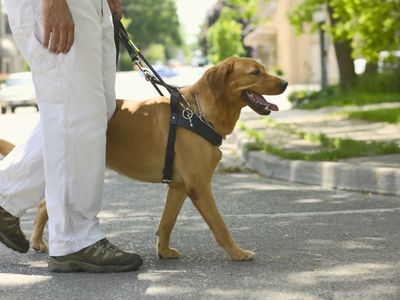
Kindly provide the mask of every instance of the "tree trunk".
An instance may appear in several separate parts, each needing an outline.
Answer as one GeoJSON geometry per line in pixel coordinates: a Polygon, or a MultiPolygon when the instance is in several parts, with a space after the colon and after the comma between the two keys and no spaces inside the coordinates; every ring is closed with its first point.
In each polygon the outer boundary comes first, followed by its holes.
{"type": "MultiPolygon", "coordinates": [[[[340,78],[340,85],[342,89],[346,89],[351,87],[355,85],[356,81],[356,76],[354,64],[352,56],[351,40],[345,40],[341,41],[335,41],[334,44],[335,52],[337,60],[340,78]]],[[[334,28],[336,21],[333,16],[334,11],[333,11],[332,7],[328,5],[328,12],[331,23],[334,28]]]]}

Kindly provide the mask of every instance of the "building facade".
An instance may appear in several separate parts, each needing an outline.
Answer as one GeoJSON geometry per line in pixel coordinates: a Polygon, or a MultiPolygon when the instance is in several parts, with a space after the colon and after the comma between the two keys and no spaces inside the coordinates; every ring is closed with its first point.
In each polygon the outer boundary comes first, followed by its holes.
{"type": "MultiPolygon", "coordinates": [[[[321,60],[320,41],[318,32],[314,33],[306,32],[301,35],[296,35],[295,31],[289,20],[289,16],[294,7],[302,2],[302,0],[259,0],[259,5],[257,13],[258,26],[250,33],[245,38],[244,43],[248,46],[252,47],[254,57],[261,60],[267,67],[273,71],[277,69],[283,72],[283,77],[292,84],[319,84],[321,81],[321,60]]],[[[336,58],[332,42],[327,39],[327,59],[328,81],[330,84],[339,82],[339,76],[336,58]]]]}

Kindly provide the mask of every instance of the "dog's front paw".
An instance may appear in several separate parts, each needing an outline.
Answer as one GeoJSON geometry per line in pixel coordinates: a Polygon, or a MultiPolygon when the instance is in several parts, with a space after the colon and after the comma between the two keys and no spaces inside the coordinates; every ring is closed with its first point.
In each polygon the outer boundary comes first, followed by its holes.
{"type": "Polygon", "coordinates": [[[159,258],[164,259],[174,259],[179,258],[180,254],[180,252],[176,249],[172,248],[168,248],[164,250],[158,249],[158,254],[159,258]]]}
{"type": "Polygon", "coordinates": [[[248,261],[253,259],[255,255],[256,254],[252,251],[248,250],[239,249],[232,254],[231,255],[231,259],[235,261],[248,261]]]}
{"type": "Polygon", "coordinates": [[[38,241],[32,240],[32,247],[36,252],[40,253],[44,253],[48,252],[48,247],[45,242],[41,241],[38,241]]]}

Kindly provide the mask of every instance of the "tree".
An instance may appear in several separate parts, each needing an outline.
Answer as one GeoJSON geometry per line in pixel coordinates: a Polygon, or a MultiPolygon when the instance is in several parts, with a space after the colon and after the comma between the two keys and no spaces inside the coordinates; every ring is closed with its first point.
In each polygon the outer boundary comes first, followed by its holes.
{"type": "Polygon", "coordinates": [[[228,57],[240,55],[244,53],[244,49],[241,41],[242,25],[228,16],[228,13],[223,11],[220,17],[216,23],[209,29],[208,34],[208,40],[210,47],[209,52],[211,55],[211,60],[214,64],[228,57]]]}
{"type": "MultiPolygon", "coordinates": [[[[313,21],[313,17],[314,13],[322,9],[326,8],[332,26],[329,27],[325,22],[322,29],[332,33],[334,28],[337,28],[338,24],[342,24],[343,20],[337,16],[335,14],[334,10],[330,4],[325,8],[326,0],[306,0],[295,8],[290,16],[290,20],[297,30],[299,34],[303,33],[305,24],[311,24],[311,30],[314,31],[318,28],[319,24],[313,21]]],[[[352,57],[351,39],[344,36],[337,36],[333,33],[335,52],[337,60],[340,77],[340,86],[345,89],[354,85],[356,80],[356,77],[354,65],[352,57]]]]}
{"type": "Polygon", "coordinates": [[[124,13],[124,16],[130,20],[127,30],[131,35],[136,45],[140,48],[148,48],[150,44],[162,44],[167,48],[182,45],[183,41],[181,36],[179,19],[177,13],[175,0],[137,0],[133,1],[129,0],[121,0],[124,13]]]}
{"type": "MultiPolygon", "coordinates": [[[[213,14],[210,15],[208,22],[207,45],[209,48],[207,52],[211,55],[212,62],[217,62],[229,56],[242,55],[246,55],[248,51],[243,44],[243,40],[245,36],[245,30],[251,22],[257,7],[257,0],[224,0],[226,1],[221,1],[215,6],[213,14]]],[[[201,44],[205,45],[204,40],[201,44]]]]}
{"type": "Polygon", "coordinates": [[[292,13],[290,17],[292,24],[297,28],[298,32],[304,32],[304,24],[311,24],[311,29],[316,29],[316,25],[313,21],[313,13],[320,9],[321,5],[326,6],[330,20],[330,24],[326,24],[324,29],[331,33],[334,39],[336,54],[338,59],[339,69],[341,76],[341,82],[342,86],[347,84],[345,84],[350,71],[349,60],[352,65],[352,58],[361,57],[365,58],[369,62],[376,63],[379,58],[379,52],[384,50],[389,51],[398,50],[400,47],[400,13],[399,0],[374,1],[366,0],[304,0],[292,13]]]}
{"type": "Polygon", "coordinates": [[[331,20],[331,26],[327,25],[326,28],[332,34],[335,39],[348,40],[352,40],[353,57],[363,57],[370,61],[377,61],[379,57],[379,52],[384,50],[388,51],[399,50],[400,44],[400,0],[387,0],[378,2],[367,0],[305,0],[302,4],[295,9],[291,16],[291,20],[298,30],[302,31],[304,23],[312,23],[312,13],[318,9],[321,5],[328,4],[328,9],[331,20]]]}

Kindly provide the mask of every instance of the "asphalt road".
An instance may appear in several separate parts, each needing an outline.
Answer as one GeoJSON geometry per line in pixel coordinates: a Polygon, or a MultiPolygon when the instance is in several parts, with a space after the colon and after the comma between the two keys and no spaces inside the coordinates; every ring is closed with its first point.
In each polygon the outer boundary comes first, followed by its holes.
{"type": "MultiPolygon", "coordinates": [[[[0,245],[0,299],[239,299],[400,299],[400,199],[394,197],[323,189],[318,187],[289,183],[263,178],[253,173],[215,174],[213,188],[217,203],[233,236],[242,247],[256,252],[256,260],[240,263],[232,262],[217,245],[206,225],[189,200],[185,203],[172,236],[172,246],[181,250],[182,256],[179,260],[159,260],[155,251],[156,238],[155,233],[161,213],[167,188],[160,184],[147,184],[135,182],[109,171],[106,175],[105,197],[100,217],[103,230],[112,242],[126,250],[139,252],[146,259],[141,271],[122,274],[54,274],[47,271],[47,255],[31,251],[26,254],[18,254],[0,245]]],[[[0,136],[16,141],[21,140],[37,117],[33,111],[21,109],[16,115],[0,115],[0,136]]],[[[35,209],[27,213],[22,220],[23,229],[29,235],[32,229],[35,209]]]]}
{"type": "MultiPolygon", "coordinates": [[[[123,274],[52,274],[47,271],[47,255],[31,251],[27,254],[18,254],[0,246],[0,299],[219,299],[400,299],[400,217],[400,200],[393,197],[344,192],[265,179],[253,173],[217,174],[214,179],[214,192],[220,209],[232,234],[239,244],[256,252],[256,260],[249,262],[233,263],[217,245],[204,222],[188,199],[185,204],[173,233],[172,242],[183,254],[180,259],[164,261],[157,258],[155,251],[156,236],[155,232],[162,209],[166,189],[163,185],[134,182],[109,171],[106,177],[104,208],[100,216],[103,229],[111,240],[124,249],[140,253],[146,259],[141,271],[123,274]]],[[[27,214],[22,223],[24,231],[29,234],[32,229],[34,210],[27,214]]]]}

